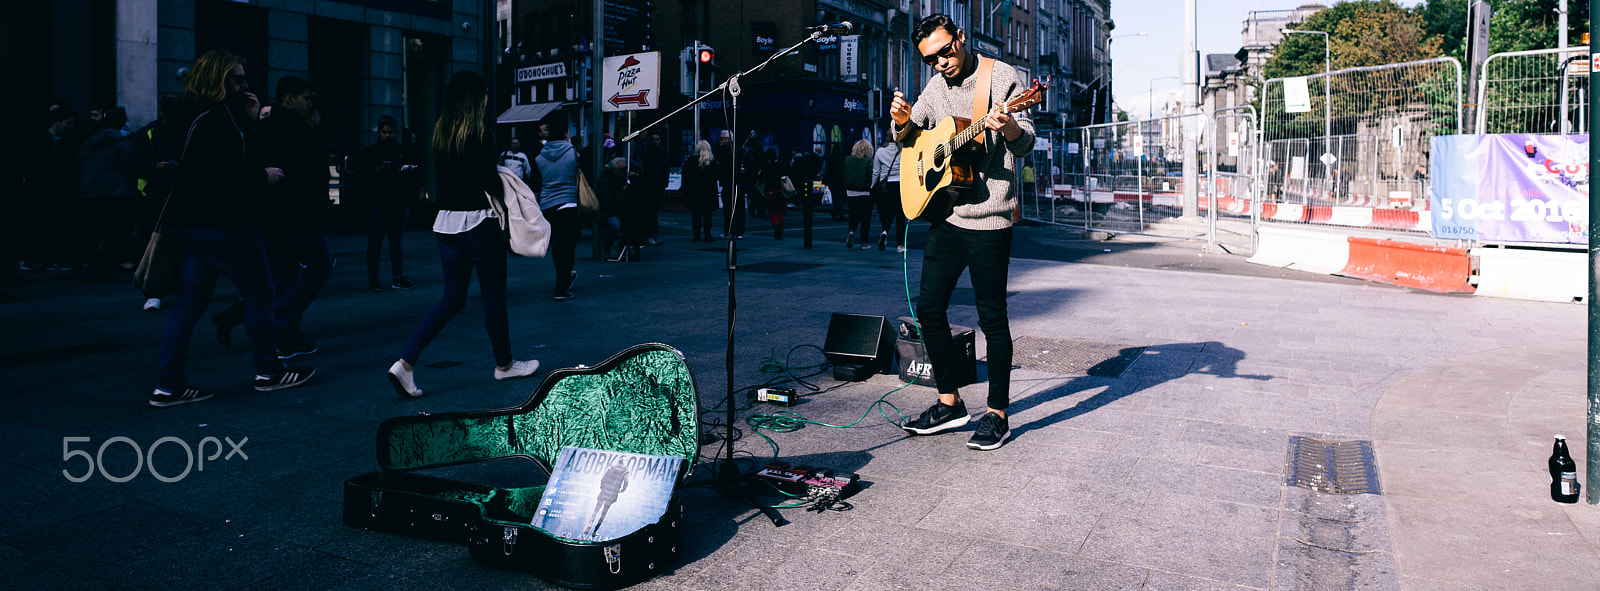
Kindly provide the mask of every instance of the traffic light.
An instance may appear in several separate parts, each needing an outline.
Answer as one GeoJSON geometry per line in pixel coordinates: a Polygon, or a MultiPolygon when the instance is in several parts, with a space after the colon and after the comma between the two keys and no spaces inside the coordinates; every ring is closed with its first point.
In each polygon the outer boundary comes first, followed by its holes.
{"type": "Polygon", "coordinates": [[[715,50],[709,46],[701,45],[698,49],[697,59],[702,66],[714,66],[716,57],[715,50]]]}

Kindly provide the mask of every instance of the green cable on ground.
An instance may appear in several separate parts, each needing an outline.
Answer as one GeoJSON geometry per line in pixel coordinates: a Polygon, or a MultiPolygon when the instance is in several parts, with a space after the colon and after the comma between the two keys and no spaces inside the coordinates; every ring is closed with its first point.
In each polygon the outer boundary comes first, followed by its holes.
{"type": "MultiPolygon", "coordinates": [[[[757,414],[746,417],[745,421],[752,431],[766,441],[772,450],[774,460],[779,456],[779,446],[773,439],[763,432],[788,433],[800,430],[807,424],[830,428],[851,428],[862,422],[876,409],[886,421],[897,426],[904,425],[905,416],[898,407],[886,400],[890,396],[910,386],[913,382],[908,382],[883,395],[868,407],[861,417],[845,425],[835,425],[807,419],[793,411],[779,411],[769,414],[757,414]],[[890,419],[883,406],[895,409],[899,420],[890,419]]],[[[914,322],[920,327],[909,286],[909,247],[902,254],[903,281],[908,309],[914,322]]],[[[762,360],[761,371],[768,373],[778,373],[790,371],[787,355],[784,364],[777,363],[775,352],[770,352],[768,357],[762,360]],[[769,372],[769,367],[779,368],[769,372]]],[[[900,244],[903,248],[908,244],[912,220],[907,221],[900,244]]],[[[815,366],[807,366],[803,369],[823,366],[826,362],[815,366]]],[[[800,346],[790,350],[790,355],[800,346]]],[[[803,383],[799,378],[792,381],[803,383]]]]}

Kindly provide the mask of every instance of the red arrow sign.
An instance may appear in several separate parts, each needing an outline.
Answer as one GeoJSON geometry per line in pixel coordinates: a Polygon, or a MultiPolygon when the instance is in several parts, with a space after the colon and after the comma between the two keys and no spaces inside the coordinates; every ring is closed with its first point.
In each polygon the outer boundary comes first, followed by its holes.
{"type": "Polygon", "coordinates": [[[647,89],[638,92],[632,95],[620,95],[620,93],[615,94],[607,100],[614,106],[619,106],[623,104],[630,103],[636,104],[641,107],[649,107],[648,96],[649,90],[647,89]]]}

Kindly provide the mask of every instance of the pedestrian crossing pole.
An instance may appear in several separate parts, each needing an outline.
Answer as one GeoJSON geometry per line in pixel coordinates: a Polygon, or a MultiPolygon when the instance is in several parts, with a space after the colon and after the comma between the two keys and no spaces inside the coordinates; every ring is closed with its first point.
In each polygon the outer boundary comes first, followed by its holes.
{"type": "MultiPolygon", "coordinates": [[[[1589,241],[1589,290],[1587,296],[1588,318],[1588,370],[1587,391],[1589,404],[1587,413],[1586,480],[1587,502],[1592,505],[1600,503],[1600,303],[1597,299],[1597,283],[1600,279],[1600,237],[1595,232],[1600,216],[1600,209],[1591,198],[1588,223],[1589,241]]],[[[1600,53],[1590,48],[1589,97],[1600,96],[1600,75],[1593,66],[1600,53]]],[[[1600,161],[1600,147],[1592,141],[1588,143],[1590,164],[1589,175],[1590,187],[1595,186],[1595,171],[1600,161]]],[[[1597,0],[1589,0],[1589,25],[1590,39],[1600,39],[1600,25],[1594,18],[1597,0]]],[[[1590,100],[1589,105],[1589,121],[1600,120],[1600,101],[1590,100]]]]}

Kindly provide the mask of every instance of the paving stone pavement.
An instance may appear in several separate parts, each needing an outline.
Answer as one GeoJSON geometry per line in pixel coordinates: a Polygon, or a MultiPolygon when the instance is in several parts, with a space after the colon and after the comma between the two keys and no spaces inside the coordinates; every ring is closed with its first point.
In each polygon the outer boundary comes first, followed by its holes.
{"type": "MultiPolygon", "coordinates": [[[[817,422],[859,425],[770,434],[781,460],[859,473],[865,484],[847,512],[783,511],[791,524],[776,528],[758,512],[706,488],[688,488],[683,560],[639,589],[1384,589],[1584,587],[1600,569],[1600,519],[1594,506],[1551,504],[1541,473],[1551,434],[1562,429],[1583,447],[1583,306],[1439,295],[1360,282],[1228,275],[1238,256],[1202,255],[1224,271],[1205,273],[1066,262],[1040,245],[1059,238],[1050,228],[1019,228],[1010,286],[1012,334],[1144,349],[1119,377],[1013,371],[1012,442],[991,453],[965,449],[970,430],[912,439],[880,415],[915,414],[933,401],[932,391],[882,375],[805,397],[795,411],[817,422]],[[1385,495],[1327,495],[1284,485],[1290,435],[1374,440],[1385,495]]],[[[124,285],[89,285],[68,274],[33,274],[0,309],[8,337],[0,346],[9,409],[1,420],[0,501],[12,509],[0,526],[0,566],[8,588],[550,588],[535,577],[479,567],[462,546],[349,528],[340,523],[343,480],[377,468],[373,443],[377,423],[391,416],[515,406],[535,388],[536,380],[496,382],[475,299],[424,353],[416,377],[428,395],[416,400],[398,398],[382,376],[439,290],[432,236],[411,231],[406,252],[416,291],[365,294],[363,236],[333,237],[339,267],[304,322],[323,350],[307,359],[319,372],[306,387],[270,393],[251,392],[245,337],[224,351],[202,321],[190,347],[190,381],[220,391],[215,400],[161,411],[147,406],[163,313],[140,312],[138,294],[124,285]],[[241,441],[245,457],[213,460],[168,484],[150,474],[178,475],[189,465],[173,443],[141,464],[121,436],[146,449],[163,437],[241,441]],[[76,484],[87,463],[63,449],[101,450],[98,472],[76,484]]],[[[645,249],[643,262],[611,264],[580,258],[572,302],[551,302],[552,271],[546,260],[512,259],[509,300],[514,353],[552,368],[593,364],[632,344],[661,341],[684,351],[707,408],[726,395],[727,276],[717,244],[689,243],[686,215],[664,215],[663,246],[645,249]]],[[[806,263],[818,266],[785,273],[738,273],[734,385],[764,382],[761,359],[816,364],[831,312],[906,316],[905,272],[917,277],[919,236],[910,255],[842,249],[843,223],[826,223],[813,250],[800,250],[799,231],[778,242],[754,224],[740,245],[739,264],[806,263]]],[[[532,466],[505,459],[476,474],[516,485],[543,478],[532,466]]],[[[742,423],[741,456],[768,459],[774,450],[742,423]]],[[[976,327],[976,310],[957,296],[951,322],[976,327]]],[[[984,396],[981,384],[965,389],[975,413],[984,396]]],[[[1137,246],[1197,255],[1194,245],[1137,246]]],[[[224,280],[213,310],[234,296],[224,280]]],[[[807,380],[821,388],[837,385],[826,374],[807,380]]]]}

